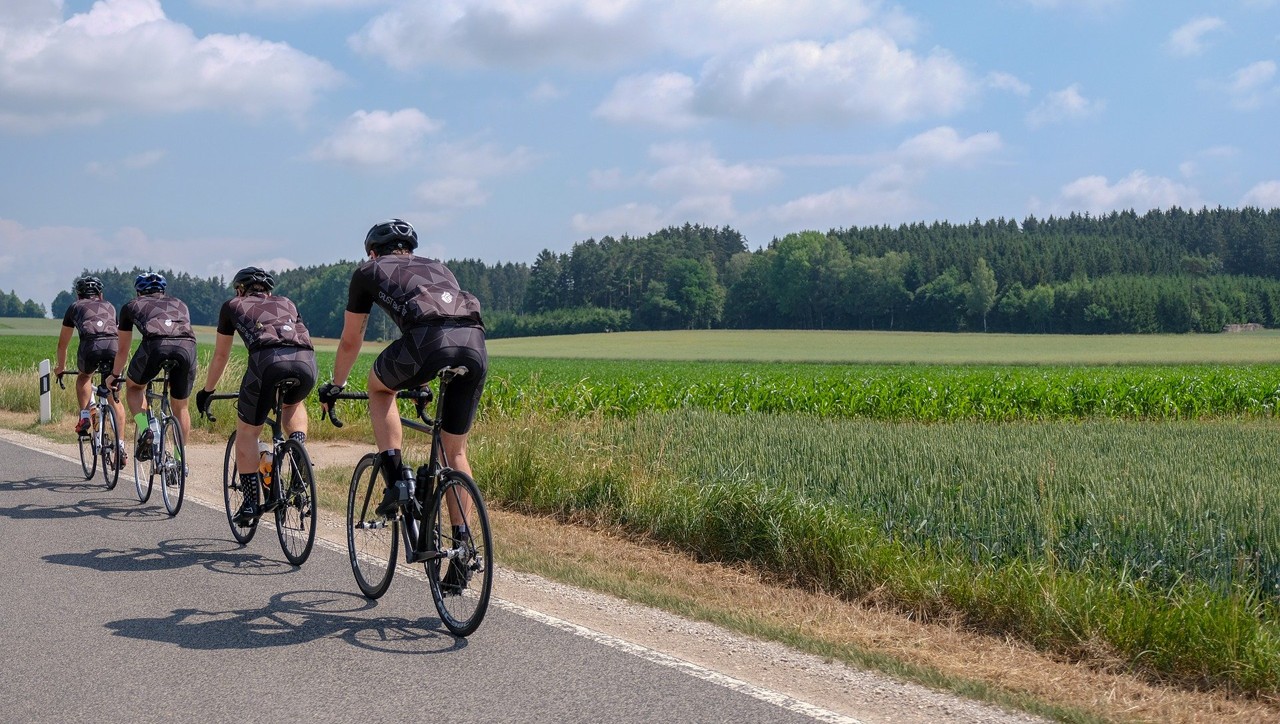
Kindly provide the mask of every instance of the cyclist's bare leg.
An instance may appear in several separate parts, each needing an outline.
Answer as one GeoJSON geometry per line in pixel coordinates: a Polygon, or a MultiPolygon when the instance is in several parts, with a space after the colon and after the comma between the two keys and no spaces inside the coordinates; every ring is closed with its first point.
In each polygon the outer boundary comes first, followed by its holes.
{"type": "Polygon", "coordinates": [[[77,374],[75,385],[77,397],[80,409],[83,410],[89,407],[91,400],[92,384],[91,375],[87,373],[81,372],[77,374]]]}
{"type": "Polygon", "coordinates": [[[174,417],[178,420],[182,434],[183,441],[190,440],[190,435],[191,421],[189,407],[189,399],[176,399],[170,398],[170,405],[174,417]]]}
{"type": "MultiPolygon", "coordinates": [[[[146,411],[147,407],[146,403],[145,386],[126,379],[126,398],[131,416],[136,419],[136,415],[140,414],[146,411]]],[[[140,437],[142,433],[142,427],[136,427],[134,438],[140,437]]]]}
{"type": "Polygon", "coordinates": [[[305,435],[308,431],[308,420],[305,406],[303,402],[293,404],[286,404],[282,406],[281,415],[281,424],[286,437],[295,432],[301,432],[305,435]]]}
{"type": "Polygon", "coordinates": [[[368,379],[368,391],[370,419],[378,451],[397,450],[402,448],[403,433],[398,409],[395,404],[395,391],[387,387],[371,370],[368,379]]]}
{"type": "Polygon", "coordinates": [[[237,469],[243,472],[258,471],[260,454],[258,444],[263,425],[253,426],[238,418],[236,428],[236,442],[235,440],[237,469]]]}
{"type": "MultiPolygon", "coordinates": [[[[459,435],[446,432],[442,429],[440,433],[443,449],[444,465],[472,476],[471,470],[467,456],[467,445],[468,433],[459,435]]],[[[453,496],[449,496],[447,502],[452,520],[468,519],[471,511],[471,502],[469,497],[463,500],[458,500],[453,496]]]]}

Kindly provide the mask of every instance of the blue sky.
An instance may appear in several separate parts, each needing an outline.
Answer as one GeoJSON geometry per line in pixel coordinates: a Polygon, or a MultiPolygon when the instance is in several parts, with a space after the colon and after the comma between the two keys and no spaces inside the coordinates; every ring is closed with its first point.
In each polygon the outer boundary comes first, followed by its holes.
{"type": "Polygon", "coordinates": [[[414,222],[431,256],[531,263],[542,248],[562,253],[589,237],[645,234],[672,224],[731,225],[755,248],[792,231],[838,227],[1157,208],[1280,207],[1280,0],[999,0],[903,2],[840,0],[4,0],[0,5],[0,289],[47,304],[85,267],[167,267],[202,275],[227,275],[250,263],[277,269],[357,258],[368,226],[392,215],[414,222]]]}

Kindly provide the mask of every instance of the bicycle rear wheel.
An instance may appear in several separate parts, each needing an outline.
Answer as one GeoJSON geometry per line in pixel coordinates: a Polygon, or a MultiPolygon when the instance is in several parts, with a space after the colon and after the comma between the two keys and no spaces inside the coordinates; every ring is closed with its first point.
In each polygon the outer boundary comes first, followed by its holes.
{"type": "Polygon", "coordinates": [[[226,518],[234,539],[242,545],[248,544],[255,534],[259,519],[255,517],[247,527],[236,526],[234,518],[248,495],[257,495],[257,491],[251,486],[242,486],[238,473],[235,448],[236,434],[233,430],[227,442],[223,469],[223,487],[226,518]]]}
{"type": "Polygon", "coordinates": [[[138,459],[137,446],[135,445],[133,466],[134,470],[135,488],[139,502],[146,503],[152,491],[153,479],[157,471],[156,464],[156,445],[152,444],[149,460],[143,461],[138,459]]]}
{"type": "Polygon", "coordinates": [[[299,567],[306,561],[312,549],[316,533],[317,516],[316,489],[312,465],[304,444],[290,438],[280,446],[274,461],[274,486],[279,486],[280,502],[275,511],[276,526],[282,550],[291,564],[299,567]]]}
{"type": "Polygon", "coordinates": [[[91,480],[95,475],[98,458],[98,449],[95,436],[95,432],[91,427],[87,436],[83,435],[78,435],[80,461],[82,466],[82,471],[85,480],[91,480]]]}
{"type": "Polygon", "coordinates": [[[161,493],[166,510],[171,517],[176,515],[181,508],[184,496],[185,484],[185,451],[178,421],[171,416],[162,420],[160,446],[158,451],[160,463],[161,493]]]}
{"type": "Polygon", "coordinates": [[[349,560],[358,586],[365,596],[376,600],[385,593],[393,577],[399,542],[398,519],[389,520],[376,514],[375,509],[381,500],[383,487],[378,471],[378,457],[368,453],[357,464],[350,484],[347,508],[347,531],[349,560]]]}
{"type": "Polygon", "coordinates": [[[463,637],[470,635],[478,628],[487,611],[492,585],[492,542],[487,511],[478,487],[469,475],[451,469],[444,474],[433,497],[428,519],[436,551],[446,555],[428,561],[425,565],[434,603],[442,621],[453,634],[463,637]]]}
{"type": "Polygon", "coordinates": [[[121,446],[118,424],[114,410],[109,404],[102,408],[100,418],[102,427],[101,432],[101,467],[104,481],[108,490],[113,490],[117,483],[122,465],[120,454],[121,446]]]}

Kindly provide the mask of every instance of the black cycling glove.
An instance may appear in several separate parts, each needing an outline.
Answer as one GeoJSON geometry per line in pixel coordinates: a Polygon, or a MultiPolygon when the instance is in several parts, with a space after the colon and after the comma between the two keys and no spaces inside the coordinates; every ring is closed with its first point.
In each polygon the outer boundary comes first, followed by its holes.
{"type": "Polygon", "coordinates": [[[317,392],[320,403],[324,406],[331,407],[336,400],[338,396],[344,389],[344,385],[336,385],[332,383],[325,383],[318,388],[317,392]]]}
{"type": "Polygon", "coordinates": [[[204,415],[208,414],[212,396],[215,392],[202,389],[196,393],[196,403],[197,411],[204,415]]]}

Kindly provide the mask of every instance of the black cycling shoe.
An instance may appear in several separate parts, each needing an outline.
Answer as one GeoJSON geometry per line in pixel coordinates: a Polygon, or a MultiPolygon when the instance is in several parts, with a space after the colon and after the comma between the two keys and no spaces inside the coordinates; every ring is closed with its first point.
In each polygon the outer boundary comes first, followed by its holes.
{"type": "Polygon", "coordinates": [[[151,458],[153,439],[152,431],[148,428],[137,441],[135,449],[135,459],[140,462],[149,461],[151,458]]]}
{"type": "Polygon", "coordinates": [[[375,514],[389,519],[393,517],[398,509],[402,507],[408,503],[408,495],[402,497],[398,486],[389,486],[384,489],[384,495],[381,501],[375,509],[375,514]]]}
{"type": "Polygon", "coordinates": [[[240,527],[250,527],[259,516],[260,512],[253,497],[246,497],[233,519],[233,523],[240,527]]]}
{"type": "Polygon", "coordinates": [[[466,587],[469,582],[469,573],[465,565],[456,559],[451,559],[446,573],[439,586],[442,595],[456,595],[461,593],[466,587]]]}

